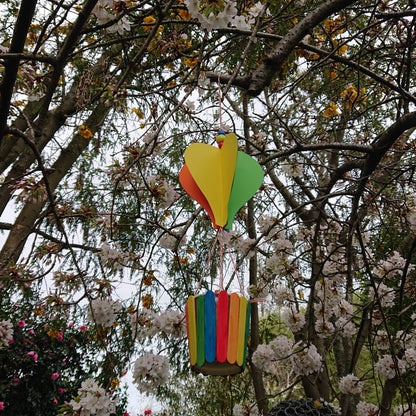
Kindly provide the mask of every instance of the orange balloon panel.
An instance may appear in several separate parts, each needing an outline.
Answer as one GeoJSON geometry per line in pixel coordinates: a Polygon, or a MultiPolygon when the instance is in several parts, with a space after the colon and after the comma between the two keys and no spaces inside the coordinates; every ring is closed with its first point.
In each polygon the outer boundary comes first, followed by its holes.
{"type": "Polygon", "coordinates": [[[212,210],[216,224],[221,227],[225,226],[227,222],[228,210],[228,203],[233,182],[236,164],[238,147],[236,135],[231,133],[225,136],[223,144],[220,149],[204,143],[195,143],[190,145],[185,151],[185,162],[193,179],[204,196],[212,210]]]}
{"type": "Polygon", "coordinates": [[[207,200],[204,195],[201,191],[190,173],[186,163],[182,168],[179,174],[179,180],[182,186],[187,193],[192,198],[202,206],[206,211],[209,215],[215,229],[220,228],[215,223],[214,215],[210,206],[207,200]]]}

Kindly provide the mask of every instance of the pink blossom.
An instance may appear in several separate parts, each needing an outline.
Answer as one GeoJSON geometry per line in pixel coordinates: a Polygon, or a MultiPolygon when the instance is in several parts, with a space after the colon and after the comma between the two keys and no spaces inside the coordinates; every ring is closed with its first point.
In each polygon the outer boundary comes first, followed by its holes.
{"type": "Polygon", "coordinates": [[[61,341],[63,340],[63,332],[60,331],[58,334],[58,337],[57,335],[56,340],[60,342],[61,341]]]}
{"type": "Polygon", "coordinates": [[[81,325],[79,329],[81,329],[79,330],[83,332],[87,330],[87,326],[85,325],[82,325],[82,327],[81,325]]]}
{"type": "Polygon", "coordinates": [[[71,328],[74,324],[75,323],[71,322],[66,326],[69,328],[71,328]]]}
{"type": "Polygon", "coordinates": [[[0,410],[4,410],[4,402],[0,402],[0,410]]]}
{"type": "Polygon", "coordinates": [[[52,372],[51,379],[54,380],[55,380],[59,378],[60,376],[60,374],[56,372],[54,372],[53,374],[52,372]]]}
{"type": "Polygon", "coordinates": [[[20,327],[24,327],[26,323],[25,322],[24,320],[21,320],[17,322],[17,326],[20,327]]]}
{"type": "Polygon", "coordinates": [[[38,358],[38,354],[37,354],[33,351],[29,351],[31,352],[27,353],[27,355],[32,357],[35,362],[36,362],[38,358]]]}
{"type": "Polygon", "coordinates": [[[67,389],[63,388],[58,388],[58,394],[61,394],[67,391],[67,389]]]}
{"type": "Polygon", "coordinates": [[[32,335],[36,334],[35,333],[33,329],[32,329],[28,332],[32,335]]]}
{"type": "Polygon", "coordinates": [[[13,381],[13,383],[17,383],[21,380],[19,378],[15,378],[13,381]]]}

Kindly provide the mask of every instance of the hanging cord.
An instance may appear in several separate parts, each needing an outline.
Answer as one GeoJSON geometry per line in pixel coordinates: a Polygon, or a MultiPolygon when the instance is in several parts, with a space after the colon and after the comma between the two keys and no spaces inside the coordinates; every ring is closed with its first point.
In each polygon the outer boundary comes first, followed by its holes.
{"type": "MultiPolygon", "coordinates": [[[[245,296],[243,287],[237,271],[237,267],[236,266],[232,255],[231,248],[227,239],[225,239],[226,244],[233,266],[235,274],[236,277],[239,285],[241,294],[244,296],[245,296]]],[[[251,303],[256,302],[265,302],[266,300],[266,298],[252,298],[254,299],[250,299],[250,301],[251,303]]]]}
{"type": "Polygon", "coordinates": [[[223,243],[224,237],[223,232],[224,234],[224,230],[221,226],[221,228],[219,228],[219,232],[220,240],[219,238],[220,244],[220,268],[219,285],[220,291],[223,291],[224,290],[223,283],[223,243]]]}
{"type": "Polygon", "coordinates": [[[244,296],[244,290],[240,279],[237,270],[237,268],[232,255],[231,248],[230,246],[227,238],[225,238],[225,242],[231,259],[235,274],[236,277],[239,285],[241,294],[244,296]]]}
{"type": "Polygon", "coordinates": [[[209,263],[210,263],[217,241],[219,237],[219,233],[217,231],[217,234],[210,252],[202,274],[200,279],[196,290],[194,296],[196,296],[199,291],[203,279],[205,275],[205,273],[209,263]]]}
{"type": "Polygon", "coordinates": [[[219,109],[219,130],[222,131],[223,131],[222,118],[222,95],[220,79],[220,75],[218,73],[218,91],[219,109]]]}

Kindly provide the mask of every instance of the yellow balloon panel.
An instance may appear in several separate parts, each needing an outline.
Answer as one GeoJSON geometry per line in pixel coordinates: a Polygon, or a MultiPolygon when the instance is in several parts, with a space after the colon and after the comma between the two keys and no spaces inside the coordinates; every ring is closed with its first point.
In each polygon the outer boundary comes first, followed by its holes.
{"type": "Polygon", "coordinates": [[[226,135],[222,147],[218,148],[204,143],[195,143],[190,145],[185,151],[185,162],[193,178],[210,205],[217,225],[221,227],[225,226],[227,222],[228,210],[228,203],[234,178],[237,156],[238,145],[236,135],[232,133],[226,135]]]}

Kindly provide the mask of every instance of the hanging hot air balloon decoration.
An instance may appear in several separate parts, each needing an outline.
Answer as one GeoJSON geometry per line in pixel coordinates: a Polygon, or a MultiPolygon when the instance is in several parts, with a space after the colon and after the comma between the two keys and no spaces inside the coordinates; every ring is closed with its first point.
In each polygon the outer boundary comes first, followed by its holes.
{"type": "Polygon", "coordinates": [[[196,143],[189,145],[185,151],[185,164],[180,171],[179,178],[181,184],[187,193],[205,209],[212,221],[214,228],[223,228],[227,230],[231,229],[235,215],[239,210],[254,194],[259,188],[263,180],[263,170],[257,161],[245,153],[238,150],[237,136],[233,133],[226,134],[221,130],[217,138],[218,148],[204,143],[196,143]]]}
{"type": "MultiPolygon", "coordinates": [[[[263,180],[263,171],[257,161],[245,153],[238,150],[237,136],[233,133],[226,134],[221,130],[217,138],[218,148],[204,143],[194,143],[187,147],[184,157],[185,163],[180,172],[179,179],[185,191],[205,209],[220,237],[221,251],[224,230],[230,230],[237,212],[254,194],[259,188],[263,180]]],[[[250,301],[236,293],[229,294],[223,289],[221,269],[220,290],[216,292],[210,291],[203,295],[189,297],[186,306],[187,331],[191,370],[207,375],[234,375],[245,369],[250,312],[250,301]]]]}

